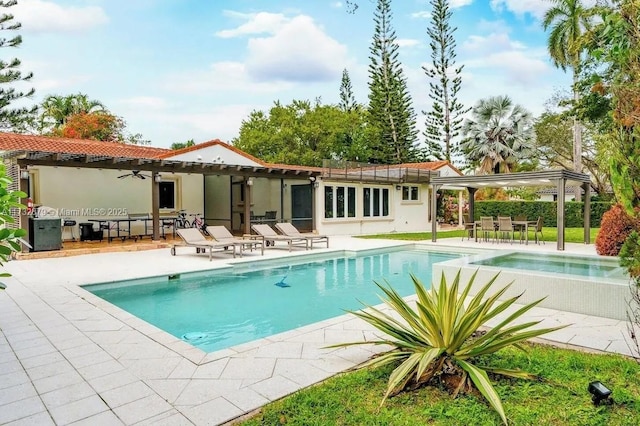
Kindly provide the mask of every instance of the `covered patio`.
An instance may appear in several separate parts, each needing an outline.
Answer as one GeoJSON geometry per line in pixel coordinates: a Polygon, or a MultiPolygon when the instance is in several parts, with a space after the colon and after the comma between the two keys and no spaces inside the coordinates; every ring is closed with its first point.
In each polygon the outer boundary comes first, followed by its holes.
{"type": "MultiPolygon", "coordinates": [[[[242,183],[242,198],[250,201],[242,204],[244,217],[250,218],[251,214],[252,186],[254,179],[263,178],[280,181],[287,179],[301,181],[315,190],[312,183],[320,173],[320,169],[314,169],[283,165],[239,165],[165,158],[175,152],[165,149],[108,142],[104,142],[1,133],[0,138],[0,157],[7,168],[7,172],[13,181],[11,189],[29,193],[29,168],[33,166],[45,166],[57,168],[85,170],[90,169],[129,172],[144,174],[148,177],[151,201],[148,219],[149,233],[153,241],[159,241],[162,231],[162,215],[160,211],[160,185],[163,181],[163,175],[185,174],[205,176],[230,176],[242,183]]],[[[28,231],[28,222],[29,216],[26,210],[13,211],[18,226],[28,231]]],[[[242,232],[250,233],[251,221],[246,219],[243,224],[242,232]]],[[[69,182],[68,190],[73,192],[74,182],[69,182]]],[[[100,193],[107,188],[95,188],[100,193]]],[[[205,194],[197,195],[204,200],[205,194]]],[[[231,205],[232,199],[227,202],[231,205]]],[[[29,235],[24,239],[29,240],[29,235]]]]}
{"type": "MultiPolygon", "coordinates": [[[[474,219],[474,197],[477,190],[483,188],[529,187],[548,186],[556,186],[558,195],[557,202],[557,250],[562,251],[566,248],[564,239],[565,231],[565,188],[569,186],[581,186],[584,192],[584,205],[583,209],[584,227],[584,244],[590,244],[590,176],[585,174],[566,170],[547,170],[543,171],[490,175],[452,176],[432,177],[431,182],[433,190],[431,199],[432,211],[436,211],[437,205],[438,190],[445,189],[461,190],[466,187],[469,197],[469,218],[474,219]]],[[[432,241],[437,242],[437,222],[432,220],[432,241]]]]}

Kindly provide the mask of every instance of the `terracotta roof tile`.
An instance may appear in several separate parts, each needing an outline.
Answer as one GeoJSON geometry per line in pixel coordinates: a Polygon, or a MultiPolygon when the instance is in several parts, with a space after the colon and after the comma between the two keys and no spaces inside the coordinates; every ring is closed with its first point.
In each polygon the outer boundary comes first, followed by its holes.
{"type": "Polygon", "coordinates": [[[35,151],[56,153],[79,154],[86,154],[100,156],[155,159],[160,158],[168,149],[145,146],[141,146],[114,142],[97,141],[93,140],[50,137],[0,132],[0,150],[9,151],[35,151]]]}

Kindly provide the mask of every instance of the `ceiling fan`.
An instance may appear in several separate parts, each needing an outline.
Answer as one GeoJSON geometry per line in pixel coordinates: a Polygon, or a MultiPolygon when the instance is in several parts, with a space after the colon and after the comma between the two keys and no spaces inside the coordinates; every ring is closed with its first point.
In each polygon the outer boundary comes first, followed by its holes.
{"type": "Polygon", "coordinates": [[[143,174],[138,170],[132,170],[132,172],[116,177],[119,179],[126,178],[124,177],[129,177],[141,179],[143,180],[151,177],[148,175],[143,174]]]}

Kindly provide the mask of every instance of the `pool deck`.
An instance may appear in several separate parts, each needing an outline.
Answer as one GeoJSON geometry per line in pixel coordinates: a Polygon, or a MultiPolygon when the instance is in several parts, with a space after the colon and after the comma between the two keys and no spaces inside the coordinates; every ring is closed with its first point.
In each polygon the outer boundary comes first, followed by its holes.
{"type": "MultiPolygon", "coordinates": [[[[365,323],[349,314],[228,349],[207,354],[88,293],[78,285],[213,269],[237,263],[310,254],[302,249],[268,248],[264,257],[252,252],[234,260],[227,254],[215,254],[211,263],[205,255],[196,255],[193,249],[180,249],[174,258],[167,248],[138,252],[92,254],[83,256],[13,261],[4,266],[14,277],[2,279],[9,287],[0,293],[0,424],[21,425],[213,425],[228,422],[265,404],[360,364],[382,348],[360,347],[325,349],[327,345],[371,338],[374,331],[365,323]]],[[[542,326],[573,324],[566,328],[547,335],[547,339],[559,345],[571,345],[593,350],[630,354],[626,341],[627,323],[620,321],[534,307],[526,318],[542,320],[542,326]]],[[[331,249],[314,248],[313,253],[387,247],[408,244],[408,242],[331,237],[331,249]]],[[[423,243],[431,247],[453,247],[457,250],[485,248],[501,249],[510,245],[462,241],[457,238],[423,243]]],[[[513,245],[508,248],[557,253],[553,242],[542,245],[513,245]]],[[[596,254],[593,245],[567,244],[566,253],[596,254]]]]}

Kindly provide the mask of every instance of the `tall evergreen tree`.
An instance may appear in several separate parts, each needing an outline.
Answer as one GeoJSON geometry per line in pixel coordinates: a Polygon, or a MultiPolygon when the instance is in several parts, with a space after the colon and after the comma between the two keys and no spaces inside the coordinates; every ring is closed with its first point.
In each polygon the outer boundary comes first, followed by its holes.
{"type": "Polygon", "coordinates": [[[417,142],[416,115],[412,106],[412,101],[398,56],[398,45],[395,32],[391,26],[392,14],[390,7],[390,0],[378,0],[374,15],[375,31],[370,49],[369,82],[369,108],[371,125],[378,130],[379,135],[371,150],[376,156],[369,161],[384,163],[398,163],[414,161],[418,158],[417,142]]]}
{"type": "Polygon", "coordinates": [[[353,96],[352,86],[349,74],[346,68],[343,70],[340,89],[340,99],[339,106],[344,112],[348,112],[353,110],[357,105],[354,95],[353,96]]]}
{"type": "Polygon", "coordinates": [[[444,159],[451,161],[452,155],[459,151],[453,139],[459,135],[464,115],[471,110],[467,108],[456,99],[462,84],[461,74],[463,66],[455,68],[456,46],[454,35],[457,28],[452,28],[449,23],[452,15],[448,0],[431,0],[432,14],[430,25],[427,31],[430,38],[432,68],[422,67],[430,81],[430,91],[429,96],[433,101],[431,111],[423,112],[426,116],[426,125],[425,136],[427,145],[426,152],[428,159],[444,159]]]}
{"type": "MultiPolygon", "coordinates": [[[[21,125],[25,119],[36,111],[36,107],[28,108],[24,107],[18,108],[10,108],[9,106],[12,102],[21,98],[33,96],[35,90],[33,88],[26,92],[17,91],[15,88],[5,86],[5,85],[22,81],[27,81],[31,79],[34,74],[30,73],[23,75],[19,68],[21,62],[17,57],[7,62],[0,59],[0,102],[0,129],[6,130],[8,129],[13,130],[21,125]]],[[[14,16],[8,13],[0,13],[0,31],[15,31],[21,28],[21,24],[13,21],[14,16]]],[[[22,37],[19,35],[15,35],[9,38],[0,37],[0,47],[19,47],[22,42],[22,37]]],[[[4,1],[0,1],[0,8],[8,8],[17,4],[17,0],[8,0],[4,1]]]]}

